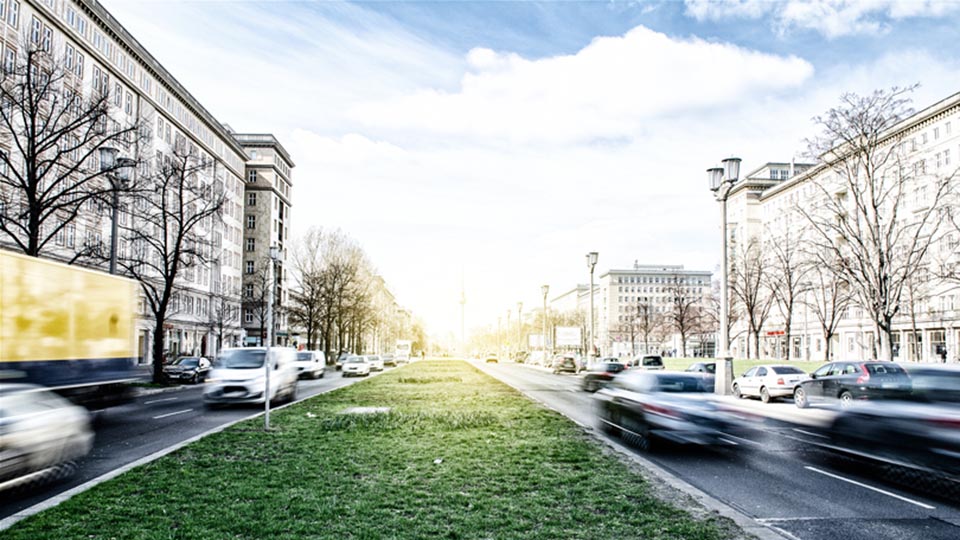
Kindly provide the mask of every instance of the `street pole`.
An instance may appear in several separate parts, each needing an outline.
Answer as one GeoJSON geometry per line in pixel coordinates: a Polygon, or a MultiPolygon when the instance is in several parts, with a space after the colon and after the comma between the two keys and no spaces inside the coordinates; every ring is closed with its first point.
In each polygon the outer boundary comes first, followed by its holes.
{"type": "Polygon", "coordinates": [[[265,421],[264,428],[266,431],[270,430],[270,392],[271,354],[271,349],[273,337],[273,298],[275,285],[274,282],[274,265],[279,255],[279,248],[272,245],[269,249],[269,255],[270,259],[268,273],[268,278],[269,292],[267,298],[267,311],[266,315],[267,319],[267,337],[264,361],[265,377],[264,400],[265,421]]]}
{"type": "Polygon", "coordinates": [[[549,290],[549,285],[543,285],[541,289],[543,297],[542,329],[542,350],[544,358],[543,359],[545,362],[547,355],[547,298],[549,290]]]}
{"type": "Polygon", "coordinates": [[[729,158],[723,160],[723,168],[712,168],[707,170],[709,186],[721,204],[722,257],[721,264],[721,274],[720,338],[718,360],[716,367],[715,392],[721,395],[730,394],[733,375],[732,359],[729,355],[729,339],[728,322],[729,302],[728,279],[728,243],[727,220],[727,199],[734,184],[738,179],[740,162],[740,158],[729,158]]]}
{"type": "Polygon", "coordinates": [[[502,354],[501,331],[501,325],[502,317],[498,315],[497,324],[497,354],[499,359],[502,354]]]}
{"type": "Polygon", "coordinates": [[[586,364],[590,366],[593,362],[594,336],[595,329],[594,316],[594,283],[593,279],[595,266],[597,262],[598,256],[598,252],[589,252],[586,256],[588,266],[590,274],[589,303],[590,314],[589,315],[589,337],[586,364]]]}
{"type": "Polygon", "coordinates": [[[522,302],[518,302],[517,305],[518,316],[517,321],[517,337],[518,359],[523,346],[522,339],[522,302]]]}

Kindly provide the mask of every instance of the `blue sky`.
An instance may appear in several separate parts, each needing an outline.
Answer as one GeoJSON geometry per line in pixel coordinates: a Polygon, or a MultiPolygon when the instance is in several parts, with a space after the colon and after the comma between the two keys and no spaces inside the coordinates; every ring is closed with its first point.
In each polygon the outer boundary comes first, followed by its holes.
{"type": "Polygon", "coordinates": [[[670,2],[238,2],[103,0],[104,5],[219,119],[241,131],[274,132],[294,157],[294,234],[313,226],[342,229],[361,242],[400,300],[440,334],[459,328],[460,272],[467,284],[468,328],[492,323],[518,302],[538,306],[541,283],[559,293],[587,280],[583,253],[600,251],[599,269],[623,268],[637,260],[712,270],[718,262],[718,208],[706,188],[705,169],[735,153],[749,170],[768,162],[802,157],[803,139],[815,133],[810,118],[835,104],[840,94],[920,82],[914,103],[921,108],[960,90],[960,48],[956,43],[960,2],[869,0],[670,2]]]}

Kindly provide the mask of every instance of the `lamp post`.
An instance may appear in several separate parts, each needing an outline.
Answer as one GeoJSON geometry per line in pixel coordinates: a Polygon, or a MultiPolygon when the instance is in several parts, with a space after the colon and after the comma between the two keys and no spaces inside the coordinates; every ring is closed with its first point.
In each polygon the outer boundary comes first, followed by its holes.
{"type": "Polygon", "coordinates": [[[502,316],[498,316],[497,321],[497,357],[499,358],[502,354],[501,331],[501,326],[502,316]]]}
{"type": "Polygon", "coordinates": [[[512,314],[512,310],[508,309],[506,312],[506,324],[504,328],[505,334],[506,354],[507,352],[508,358],[512,352],[513,345],[510,342],[510,330],[512,314]]]}
{"type": "Polygon", "coordinates": [[[270,288],[267,298],[267,336],[264,360],[265,380],[264,397],[265,425],[264,423],[265,430],[270,430],[270,375],[272,363],[271,360],[271,347],[273,339],[273,299],[275,286],[274,279],[274,267],[276,262],[280,256],[280,250],[278,246],[272,245],[269,249],[269,255],[270,261],[268,273],[268,283],[270,288]]]}
{"type": "Polygon", "coordinates": [[[518,314],[517,321],[517,357],[519,360],[521,350],[523,346],[522,339],[522,302],[517,302],[517,310],[518,314]]]}
{"type": "Polygon", "coordinates": [[[111,229],[109,273],[116,275],[118,232],[119,202],[119,190],[129,182],[129,169],[135,165],[135,161],[131,158],[117,157],[118,149],[110,147],[100,147],[99,151],[100,163],[100,171],[105,174],[110,181],[112,192],[112,214],[111,229]]]}
{"type": "Polygon", "coordinates": [[[590,275],[589,302],[590,315],[589,318],[589,334],[587,364],[589,365],[593,363],[594,335],[594,283],[593,279],[595,266],[599,257],[597,252],[589,252],[586,256],[586,260],[590,275]]]}
{"type": "Polygon", "coordinates": [[[723,168],[715,167],[707,170],[709,187],[721,204],[722,254],[721,264],[720,307],[720,338],[718,358],[723,361],[717,363],[717,382],[714,388],[717,394],[725,395],[729,393],[732,382],[732,359],[729,355],[728,315],[729,311],[728,284],[728,243],[727,220],[727,201],[729,194],[739,177],[740,158],[728,158],[722,160],[723,168]]]}
{"type": "Polygon", "coordinates": [[[547,354],[547,298],[549,290],[549,285],[543,285],[541,288],[543,299],[542,334],[542,350],[544,358],[543,359],[545,362],[547,354]]]}

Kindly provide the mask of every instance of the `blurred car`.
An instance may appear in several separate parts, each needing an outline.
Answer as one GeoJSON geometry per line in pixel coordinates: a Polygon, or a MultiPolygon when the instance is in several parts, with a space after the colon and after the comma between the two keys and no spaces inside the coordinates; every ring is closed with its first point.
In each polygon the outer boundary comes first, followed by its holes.
{"type": "Polygon", "coordinates": [[[165,379],[169,381],[185,381],[194,384],[205,381],[211,369],[211,363],[209,359],[202,357],[180,357],[170,363],[163,366],[163,374],[165,379]]]}
{"type": "Polygon", "coordinates": [[[552,362],[551,367],[554,374],[565,372],[577,374],[580,370],[577,359],[574,355],[565,354],[555,356],[552,362]]]}
{"type": "Polygon", "coordinates": [[[397,366],[397,362],[393,354],[388,353],[381,356],[384,366],[390,366],[395,367],[397,366]]]}
{"type": "Polygon", "coordinates": [[[637,356],[625,364],[628,369],[635,368],[648,371],[655,370],[664,370],[665,366],[661,356],[657,355],[645,355],[641,356],[637,356]]]}
{"type": "Polygon", "coordinates": [[[65,399],[39,386],[19,383],[3,383],[0,387],[0,486],[5,484],[10,487],[48,469],[85,456],[92,447],[93,433],[90,427],[90,416],[86,409],[72,404],[65,399]]]}
{"type": "Polygon", "coordinates": [[[629,440],[644,450],[650,449],[657,438],[683,444],[730,444],[722,435],[738,427],[737,419],[719,406],[713,395],[713,377],[705,374],[678,372],[627,370],[615,377],[608,386],[596,392],[599,421],[604,430],[614,434],[627,435],[629,440]]]}
{"type": "Polygon", "coordinates": [[[876,399],[910,399],[912,395],[912,386],[910,377],[900,365],[890,362],[868,361],[870,362],[833,362],[823,365],[810,375],[810,379],[803,381],[794,388],[794,401],[797,407],[805,408],[814,403],[838,401],[842,407],[849,407],[855,400],[876,399]]]}
{"type": "Polygon", "coordinates": [[[914,400],[925,402],[960,403],[960,366],[956,365],[928,364],[909,364],[904,366],[911,378],[911,393],[914,400]]]}
{"type": "Polygon", "coordinates": [[[276,400],[293,401],[296,397],[299,371],[295,365],[296,352],[293,348],[271,347],[269,351],[269,364],[267,364],[267,351],[265,347],[223,348],[214,362],[204,392],[204,403],[210,407],[223,404],[262,403],[268,398],[271,402],[276,400]],[[265,370],[267,365],[271,366],[268,388],[265,370]]]}
{"type": "Polygon", "coordinates": [[[794,366],[784,365],[760,365],[750,369],[732,382],[732,391],[734,396],[740,398],[755,396],[760,398],[766,404],[772,399],[783,397],[793,396],[794,390],[800,382],[808,379],[807,374],[802,370],[794,366]]]}
{"type": "Polygon", "coordinates": [[[294,364],[297,368],[299,377],[311,379],[315,379],[324,377],[325,371],[325,357],[323,351],[297,351],[294,364]]]}
{"type": "Polygon", "coordinates": [[[485,356],[485,363],[497,363],[499,362],[497,353],[490,353],[485,356]]]}
{"type": "Polygon", "coordinates": [[[352,355],[345,352],[341,352],[337,359],[335,363],[335,371],[341,371],[344,361],[352,355]]]}
{"type": "Polygon", "coordinates": [[[690,365],[684,372],[692,372],[703,373],[716,374],[716,362],[698,362],[690,365]]]}
{"type": "Polygon", "coordinates": [[[384,371],[384,363],[382,359],[379,355],[367,355],[366,358],[370,366],[371,371],[384,371]]]}
{"type": "Polygon", "coordinates": [[[371,371],[371,367],[365,356],[350,356],[344,360],[342,369],[343,377],[356,376],[368,376],[371,371]]]}
{"type": "Polygon", "coordinates": [[[618,374],[624,371],[625,367],[622,362],[605,359],[591,366],[584,376],[582,384],[582,390],[589,392],[595,392],[604,387],[618,374]]]}

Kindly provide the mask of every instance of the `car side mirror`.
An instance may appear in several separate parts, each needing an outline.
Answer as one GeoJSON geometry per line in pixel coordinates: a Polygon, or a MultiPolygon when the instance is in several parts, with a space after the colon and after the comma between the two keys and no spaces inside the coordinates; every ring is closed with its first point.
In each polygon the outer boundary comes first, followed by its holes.
{"type": "Polygon", "coordinates": [[[809,376],[813,379],[816,379],[817,377],[818,376],[814,373],[809,376]]]}

